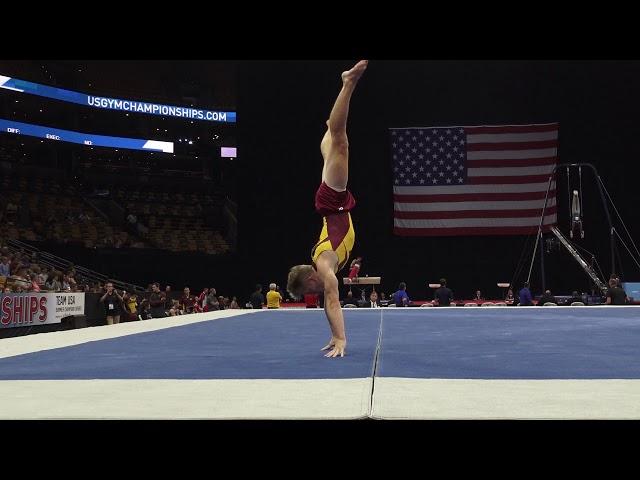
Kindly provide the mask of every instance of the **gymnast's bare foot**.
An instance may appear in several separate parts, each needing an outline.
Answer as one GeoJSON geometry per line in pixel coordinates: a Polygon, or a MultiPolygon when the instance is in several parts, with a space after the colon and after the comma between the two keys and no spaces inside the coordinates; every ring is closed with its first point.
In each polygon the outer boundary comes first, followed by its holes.
{"type": "Polygon", "coordinates": [[[351,69],[342,73],[341,76],[343,83],[348,84],[346,83],[354,84],[358,81],[366,69],[368,64],[368,60],[361,60],[351,69]]]}

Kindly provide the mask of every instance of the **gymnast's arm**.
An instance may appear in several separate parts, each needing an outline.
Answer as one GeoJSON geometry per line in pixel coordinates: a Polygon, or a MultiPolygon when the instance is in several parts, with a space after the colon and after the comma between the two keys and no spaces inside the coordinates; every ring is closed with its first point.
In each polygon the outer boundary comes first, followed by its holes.
{"type": "Polygon", "coordinates": [[[342,309],[339,301],[338,280],[334,272],[337,264],[337,257],[335,252],[324,252],[318,260],[316,266],[318,272],[322,278],[324,286],[325,311],[330,327],[332,335],[331,341],[322,350],[334,348],[324,356],[331,357],[344,356],[346,345],[346,336],[342,309]]]}

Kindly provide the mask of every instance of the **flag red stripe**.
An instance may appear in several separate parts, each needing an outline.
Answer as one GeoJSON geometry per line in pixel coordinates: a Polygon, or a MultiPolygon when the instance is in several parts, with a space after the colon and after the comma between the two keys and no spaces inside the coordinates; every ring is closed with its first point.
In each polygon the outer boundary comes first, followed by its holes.
{"type": "Polygon", "coordinates": [[[488,176],[468,177],[466,182],[468,185],[481,184],[518,184],[537,183],[544,182],[549,180],[549,175],[526,175],[524,176],[488,176]]]}
{"type": "Polygon", "coordinates": [[[467,151],[486,151],[515,150],[527,150],[547,148],[557,148],[558,144],[558,140],[543,140],[545,141],[522,142],[508,142],[476,143],[467,143],[467,151]]]}
{"type": "MultiPolygon", "coordinates": [[[[500,210],[471,210],[449,211],[422,211],[418,212],[412,211],[394,211],[394,218],[403,219],[449,219],[472,218],[513,218],[536,217],[540,217],[542,210],[542,204],[540,208],[530,209],[500,210]]],[[[557,206],[550,206],[545,209],[545,216],[557,213],[557,206]]]]}
{"type": "MultiPolygon", "coordinates": [[[[463,235],[467,236],[474,235],[528,235],[537,234],[538,228],[536,225],[531,227],[471,227],[449,228],[410,228],[394,227],[394,234],[404,236],[458,236],[463,235]]],[[[545,225],[542,232],[549,232],[552,225],[545,225]]]]}
{"type": "Polygon", "coordinates": [[[557,161],[557,157],[546,157],[542,158],[518,159],[466,159],[467,168],[492,167],[516,167],[541,166],[555,164],[557,161]]]}
{"type": "MultiPolygon", "coordinates": [[[[411,195],[399,194],[394,194],[394,202],[416,203],[439,202],[452,202],[475,201],[518,201],[544,199],[547,192],[542,192],[500,193],[480,193],[458,194],[411,195]]],[[[552,189],[549,193],[549,199],[553,198],[557,191],[552,189]]]]}

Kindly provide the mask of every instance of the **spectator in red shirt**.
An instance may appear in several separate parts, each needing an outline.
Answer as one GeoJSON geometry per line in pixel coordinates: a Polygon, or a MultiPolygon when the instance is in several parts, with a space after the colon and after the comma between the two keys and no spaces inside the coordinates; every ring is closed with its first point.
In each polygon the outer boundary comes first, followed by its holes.
{"type": "Polygon", "coordinates": [[[201,312],[205,311],[204,312],[208,311],[208,309],[206,305],[206,299],[210,289],[205,287],[201,293],[199,295],[196,300],[196,303],[198,307],[198,311],[201,312]]]}
{"type": "Polygon", "coordinates": [[[40,292],[40,287],[37,282],[37,276],[34,274],[32,274],[31,277],[31,286],[30,291],[36,292],[40,292]]]}
{"type": "Polygon", "coordinates": [[[189,287],[185,287],[183,291],[183,295],[180,300],[181,309],[183,310],[185,314],[195,313],[196,306],[197,302],[196,297],[190,294],[190,290],[189,287]]]}

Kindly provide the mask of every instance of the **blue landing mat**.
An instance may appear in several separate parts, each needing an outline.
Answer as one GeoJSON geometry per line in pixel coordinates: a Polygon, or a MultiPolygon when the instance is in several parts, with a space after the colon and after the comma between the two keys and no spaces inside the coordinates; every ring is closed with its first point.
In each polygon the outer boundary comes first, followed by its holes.
{"type": "Polygon", "coordinates": [[[384,310],[381,354],[378,361],[377,376],[388,377],[458,379],[640,379],[640,310],[634,307],[622,308],[591,307],[569,308],[524,307],[484,308],[430,309],[426,312],[409,309],[384,310]]]}
{"type": "Polygon", "coordinates": [[[320,350],[330,338],[330,330],[323,310],[313,312],[267,311],[121,337],[0,359],[0,380],[111,379],[332,379],[371,377],[380,324],[381,315],[365,311],[356,311],[349,314],[345,320],[348,333],[348,356],[336,359],[326,359],[320,350]]]}

